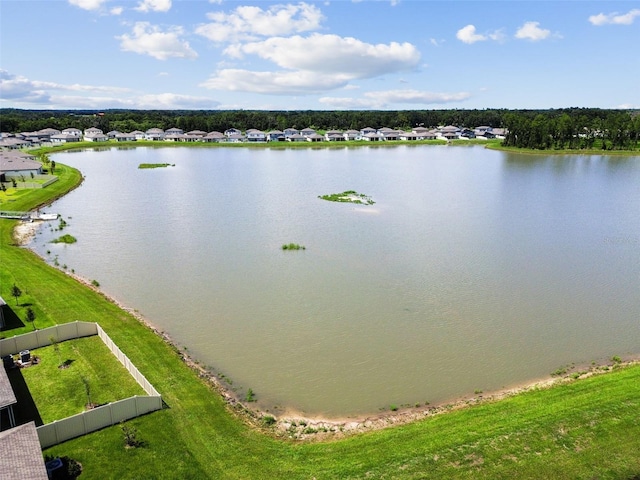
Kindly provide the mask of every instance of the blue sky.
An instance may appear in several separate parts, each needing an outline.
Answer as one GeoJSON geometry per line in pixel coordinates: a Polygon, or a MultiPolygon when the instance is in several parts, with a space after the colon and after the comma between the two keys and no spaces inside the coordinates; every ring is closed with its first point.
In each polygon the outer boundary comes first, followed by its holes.
{"type": "Polygon", "coordinates": [[[0,106],[31,109],[269,109],[280,110],[498,108],[556,108],[569,107],[640,108],[640,1],[476,1],[357,0],[291,2],[207,0],[0,0],[0,106]]]}

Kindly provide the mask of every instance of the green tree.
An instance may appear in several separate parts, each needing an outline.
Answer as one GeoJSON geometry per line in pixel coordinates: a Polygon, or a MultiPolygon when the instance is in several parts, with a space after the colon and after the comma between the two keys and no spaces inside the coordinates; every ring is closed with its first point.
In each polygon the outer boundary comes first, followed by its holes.
{"type": "Polygon", "coordinates": [[[11,291],[11,295],[15,297],[16,301],[16,305],[20,305],[18,303],[18,298],[22,295],[22,291],[21,290],[18,286],[14,284],[11,291]]]}
{"type": "Polygon", "coordinates": [[[31,307],[28,307],[26,311],[26,321],[32,324],[33,329],[35,332],[35,320],[36,316],[35,313],[31,307]]]}

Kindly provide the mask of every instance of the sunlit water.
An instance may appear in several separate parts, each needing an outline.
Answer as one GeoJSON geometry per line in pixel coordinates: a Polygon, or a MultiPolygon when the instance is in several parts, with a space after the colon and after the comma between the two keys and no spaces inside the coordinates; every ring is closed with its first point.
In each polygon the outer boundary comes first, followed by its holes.
{"type": "Polygon", "coordinates": [[[640,352],[640,159],[591,156],[520,156],[473,147],[401,146],[388,148],[281,150],[232,148],[195,149],[179,148],[88,151],[53,155],[54,161],[78,167],[86,177],[84,184],[51,207],[70,224],[63,230],[79,239],[75,245],[49,244],[62,233],[45,226],[32,245],[39,253],[82,276],[100,281],[101,289],[141,313],[204,364],[231,378],[240,395],[251,387],[261,407],[277,412],[287,407],[311,415],[345,416],[376,412],[387,406],[446,401],[480,390],[489,391],[533,380],[572,362],[580,363],[640,352]],[[325,202],[317,197],[350,189],[372,196],[374,206],[325,202]],[[139,163],[171,163],[174,167],[138,170],[139,163]],[[293,242],[306,246],[305,251],[281,251],[281,244],[293,242]]]}

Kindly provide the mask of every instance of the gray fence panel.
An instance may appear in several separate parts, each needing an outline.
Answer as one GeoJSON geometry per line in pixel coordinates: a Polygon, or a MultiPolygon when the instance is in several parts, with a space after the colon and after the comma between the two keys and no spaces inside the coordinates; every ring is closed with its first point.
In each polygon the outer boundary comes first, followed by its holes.
{"type": "Polygon", "coordinates": [[[37,431],[42,448],[46,448],[76,437],[101,429],[138,416],[158,410],[163,408],[162,398],[150,382],[146,379],[129,359],[110,338],[98,324],[94,323],[76,321],[5,339],[0,339],[0,356],[15,354],[23,350],[29,350],[51,345],[52,339],[57,342],[88,336],[98,335],[109,349],[129,372],[149,396],[136,396],[108,404],[52,423],[37,427],[37,431]]]}
{"type": "Polygon", "coordinates": [[[66,323],[5,339],[0,339],[0,356],[11,355],[16,354],[23,350],[29,350],[51,345],[51,338],[58,342],[97,334],[97,324],[88,322],[77,322],[66,323]]]}
{"type": "Polygon", "coordinates": [[[162,408],[162,402],[161,397],[141,397],[136,396],[108,404],[52,423],[37,427],[41,447],[46,448],[63,442],[121,422],[162,408]]]}

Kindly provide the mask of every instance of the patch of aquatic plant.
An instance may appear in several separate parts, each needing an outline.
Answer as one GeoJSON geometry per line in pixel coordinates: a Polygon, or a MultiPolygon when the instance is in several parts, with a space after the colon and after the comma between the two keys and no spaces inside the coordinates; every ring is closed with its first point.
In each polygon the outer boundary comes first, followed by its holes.
{"type": "Polygon", "coordinates": [[[281,250],[306,250],[306,248],[305,246],[293,243],[288,243],[290,244],[283,244],[281,248],[283,249],[281,250]]]}
{"type": "Polygon", "coordinates": [[[357,192],[352,190],[350,190],[340,193],[331,194],[318,196],[318,198],[329,201],[337,202],[352,203],[366,205],[373,205],[375,202],[369,196],[357,192]]]}
{"type": "Polygon", "coordinates": [[[249,388],[247,392],[245,397],[245,401],[250,402],[255,402],[256,400],[255,394],[251,388],[249,388]]]}
{"type": "Polygon", "coordinates": [[[163,163],[140,163],[138,169],[142,169],[163,168],[171,166],[175,166],[175,164],[163,163]]]}
{"type": "Polygon", "coordinates": [[[51,243],[62,243],[69,244],[76,243],[77,239],[71,235],[67,234],[65,234],[58,238],[51,241],[51,243]]]}

